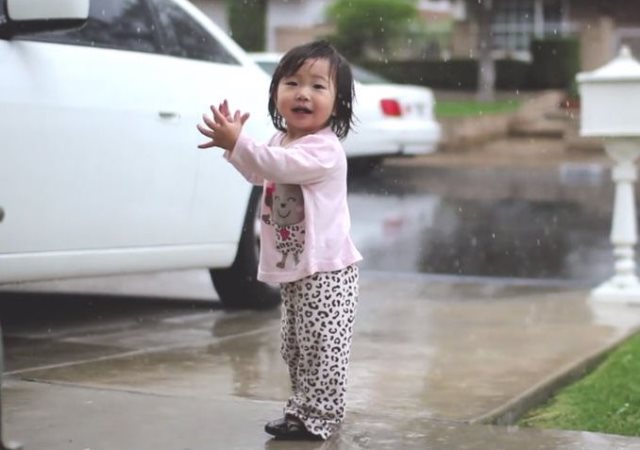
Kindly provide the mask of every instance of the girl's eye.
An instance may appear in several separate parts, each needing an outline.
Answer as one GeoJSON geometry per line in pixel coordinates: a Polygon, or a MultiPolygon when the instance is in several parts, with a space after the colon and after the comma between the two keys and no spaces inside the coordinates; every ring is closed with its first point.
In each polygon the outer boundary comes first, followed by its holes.
{"type": "Polygon", "coordinates": [[[295,86],[298,84],[294,81],[285,81],[285,83],[284,84],[288,86],[295,86]]]}
{"type": "Polygon", "coordinates": [[[316,84],[314,86],[315,89],[325,89],[325,86],[324,85],[316,84]]]}
{"type": "Polygon", "coordinates": [[[292,197],[289,197],[288,200],[290,202],[296,203],[294,202],[296,202],[296,198],[292,197]]]}

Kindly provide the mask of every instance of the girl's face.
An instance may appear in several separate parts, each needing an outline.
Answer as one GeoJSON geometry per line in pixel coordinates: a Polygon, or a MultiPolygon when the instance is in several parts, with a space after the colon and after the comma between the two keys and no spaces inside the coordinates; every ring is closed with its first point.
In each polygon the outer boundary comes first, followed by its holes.
{"type": "Polygon", "coordinates": [[[276,100],[276,107],[280,115],[286,120],[287,135],[290,140],[296,139],[315,132],[327,126],[334,109],[336,94],[336,87],[330,72],[330,62],[325,59],[307,59],[296,73],[282,78],[278,84],[276,100]]]}

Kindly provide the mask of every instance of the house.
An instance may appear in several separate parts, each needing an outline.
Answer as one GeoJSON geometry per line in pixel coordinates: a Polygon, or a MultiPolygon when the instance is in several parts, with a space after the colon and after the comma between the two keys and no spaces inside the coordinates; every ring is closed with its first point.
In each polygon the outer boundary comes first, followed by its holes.
{"type": "MultiPolygon", "coordinates": [[[[640,3],[623,0],[493,0],[491,21],[492,43],[495,56],[528,59],[531,39],[552,36],[574,36],[579,38],[581,46],[581,62],[583,70],[591,70],[610,61],[622,44],[626,44],[640,57],[640,3]]],[[[476,47],[477,26],[470,14],[465,14],[463,18],[456,23],[451,44],[452,57],[472,57],[476,47]]]]}
{"type": "MultiPolygon", "coordinates": [[[[266,51],[273,52],[283,52],[296,45],[330,34],[333,30],[326,17],[326,10],[334,0],[267,0],[266,29],[266,51]]],[[[451,3],[447,0],[419,0],[418,5],[420,16],[425,20],[430,22],[445,21],[453,17],[451,3]]],[[[225,9],[225,0],[190,0],[216,22],[220,26],[228,31],[228,21],[225,9]]]]}
{"type": "MultiPolygon", "coordinates": [[[[548,36],[577,36],[581,43],[581,61],[583,70],[591,70],[610,61],[622,44],[628,44],[635,55],[640,58],[640,2],[625,0],[493,0],[491,29],[495,56],[529,59],[529,46],[532,39],[548,36]]],[[[286,51],[293,46],[330,33],[332,29],[324,13],[333,0],[267,0],[266,35],[266,50],[276,52],[286,51]]],[[[447,56],[464,58],[475,57],[477,45],[477,26],[465,7],[466,0],[419,0],[418,5],[420,16],[427,22],[452,19],[453,25],[447,56]]],[[[228,22],[225,9],[225,0],[191,0],[222,27],[228,30],[228,22]]]]}
{"type": "MultiPolygon", "coordinates": [[[[332,27],[328,25],[325,16],[325,10],[332,0],[267,0],[266,29],[266,51],[273,52],[283,52],[294,46],[327,34],[332,31],[332,27]]],[[[228,20],[225,6],[226,0],[190,0],[225,30],[229,31],[228,20]]]]}

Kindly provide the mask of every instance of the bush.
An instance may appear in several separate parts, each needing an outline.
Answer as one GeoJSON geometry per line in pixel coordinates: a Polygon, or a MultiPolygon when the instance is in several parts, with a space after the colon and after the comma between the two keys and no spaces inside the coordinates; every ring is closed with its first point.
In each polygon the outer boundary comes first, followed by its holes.
{"type": "Polygon", "coordinates": [[[453,59],[446,61],[430,61],[426,60],[412,61],[401,61],[379,62],[366,61],[361,64],[371,70],[395,82],[408,84],[423,85],[436,88],[470,90],[475,90],[477,86],[477,77],[478,65],[476,60],[468,59],[453,59]]]}
{"type": "MultiPolygon", "coordinates": [[[[478,60],[468,59],[452,59],[447,61],[441,61],[423,60],[380,62],[364,61],[362,65],[379,74],[395,82],[428,86],[434,88],[468,90],[473,90],[477,89],[478,60]]],[[[509,59],[495,61],[496,67],[496,89],[527,89],[531,64],[526,62],[509,59]]]]}
{"type": "Polygon", "coordinates": [[[504,90],[521,90],[529,87],[529,79],[531,67],[530,63],[523,61],[511,59],[495,60],[496,76],[496,88],[504,90]]]}
{"type": "Polygon", "coordinates": [[[417,19],[418,13],[415,0],[334,0],[330,5],[327,11],[329,19],[336,25],[336,33],[328,38],[347,58],[356,60],[364,56],[366,47],[372,47],[377,49],[386,47],[390,40],[395,36],[409,29],[412,22],[417,19]]]}
{"type": "Polygon", "coordinates": [[[236,0],[227,0],[226,6],[231,33],[234,40],[246,51],[264,51],[265,47],[266,23],[266,0],[245,0],[243,3],[236,0]]]}
{"type": "Polygon", "coordinates": [[[573,82],[580,68],[579,43],[577,39],[569,38],[548,38],[540,40],[533,40],[530,49],[532,57],[531,78],[532,87],[537,88],[552,88],[569,89],[573,82]]]}

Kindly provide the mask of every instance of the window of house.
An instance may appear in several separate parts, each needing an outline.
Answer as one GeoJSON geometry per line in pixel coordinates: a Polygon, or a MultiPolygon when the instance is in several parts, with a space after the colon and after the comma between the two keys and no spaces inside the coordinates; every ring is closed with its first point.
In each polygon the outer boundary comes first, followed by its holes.
{"type": "Polygon", "coordinates": [[[494,50],[498,50],[508,53],[519,54],[528,53],[532,38],[548,36],[560,36],[564,34],[566,11],[566,0],[494,0],[494,13],[492,17],[492,42],[494,50]]]}
{"type": "Polygon", "coordinates": [[[563,30],[564,6],[564,0],[544,0],[543,6],[544,36],[558,36],[562,34],[563,30]]]}
{"type": "Polygon", "coordinates": [[[531,37],[534,33],[535,17],[534,4],[534,0],[502,0],[496,2],[494,6],[495,10],[492,20],[492,26],[493,48],[508,51],[519,52],[517,51],[528,50],[531,37]]]}

